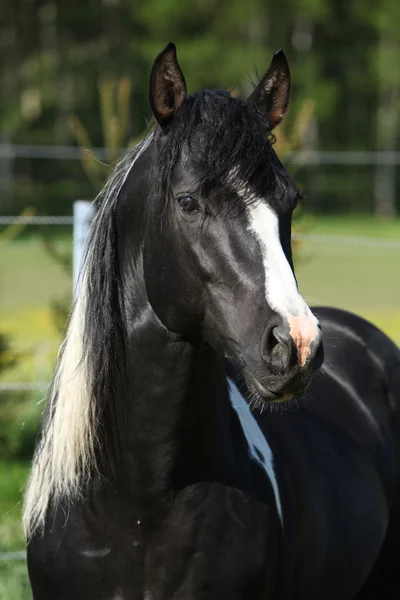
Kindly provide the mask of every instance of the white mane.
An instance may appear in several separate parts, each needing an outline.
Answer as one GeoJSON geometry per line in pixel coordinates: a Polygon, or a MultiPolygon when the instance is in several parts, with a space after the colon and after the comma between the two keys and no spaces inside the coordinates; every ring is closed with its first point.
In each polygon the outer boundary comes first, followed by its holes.
{"type": "MultiPolygon", "coordinates": [[[[60,349],[54,374],[47,401],[47,412],[40,440],[35,451],[32,467],[25,495],[23,521],[26,536],[30,537],[35,531],[43,529],[50,500],[56,505],[62,500],[69,502],[79,497],[83,486],[96,466],[95,451],[97,431],[97,418],[94,399],[91,394],[91,372],[87,357],[91,355],[83,347],[84,322],[87,303],[90,297],[87,275],[90,271],[93,259],[93,249],[89,247],[82,271],[79,295],[72,310],[66,337],[60,349]]],[[[116,199],[134,163],[148,146],[152,139],[151,134],[119,163],[100,196],[103,200],[102,205],[92,225],[92,241],[96,242],[96,232],[101,225],[103,216],[107,218],[107,208],[111,201],[116,199]]]]}

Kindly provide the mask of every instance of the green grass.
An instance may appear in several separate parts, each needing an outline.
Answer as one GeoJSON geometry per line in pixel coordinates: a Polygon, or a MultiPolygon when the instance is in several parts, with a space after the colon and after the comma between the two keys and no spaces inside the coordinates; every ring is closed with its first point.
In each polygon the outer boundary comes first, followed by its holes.
{"type": "MultiPolygon", "coordinates": [[[[3,516],[12,512],[18,507],[22,496],[22,492],[25,486],[26,478],[29,468],[29,463],[7,461],[2,458],[0,461],[0,487],[1,491],[0,500],[0,528],[3,521],[3,516]]],[[[0,529],[0,551],[4,550],[4,544],[7,537],[0,529]]]]}
{"type": "MultiPolygon", "coordinates": [[[[316,243],[304,242],[299,245],[296,255],[296,272],[301,292],[311,305],[327,304],[353,311],[370,320],[388,334],[395,342],[400,343],[400,248],[365,247],[341,243],[316,243]]],[[[364,216],[332,217],[321,217],[317,219],[307,216],[299,223],[299,231],[315,234],[358,237],[367,237],[400,240],[400,219],[393,222],[381,222],[364,216]]]]}
{"type": "Polygon", "coordinates": [[[400,279],[399,275],[400,250],[376,248],[364,248],[330,244],[305,244],[300,245],[296,263],[296,272],[301,292],[311,305],[330,305],[348,309],[372,321],[381,328],[394,340],[400,344],[400,279]]]}
{"type": "Polygon", "coordinates": [[[22,499],[28,473],[30,467],[29,463],[0,459],[0,466],[0,552],[19,550],[23,548],[25,544],[21,524],[22,499]]]}
{"type": "Polygon", "coordinates": [[[28,578],[27,569],[25,561],[12,561],[0,563],[0,600],[32,600],[32,595],[30,588],[28,578]]]}
{"type": "MultiPolygon", "coordinates": [[[[57,350],[60,342],[60,334],[54,322],[50,308],[51,302],[71,295],[71,276],[49,256],[42,246],[39,236],[14,240],[4,243],[0,247],[0,331],[10,334],[15,349],[23,353],[24,357],[16,369],[9,371],[3,376],[3,380],[14,381],[45,381],[49,379],[57,350]]],[[[71,246],[71,239],[63,237],[57,244],[64,250],[71,246]]]]}
{"type": "Polygon", "coordinates": [[[306,214],[300,219],[301,228],[311,233],[327,235],[337,235],[357,237],[370,237],[375,238],[400,240],[400,218],[392,221],[380,220],[375,219],[367,215],[345,215],[315,216],[306,214]]]}
{"type": "MultiPolygon", "coordinates": [[[[29,464],[12,461],[0,460],[0,552],[7,552],[24,549],[25,545],[21,524],[22,495],[29,469],[29,464]]],[[[24,560],[13,560],[9,561],[0,561],[0,600],[23,600],[31,598],[28,583],[26,564],[24,560]]]]}
{"type": "MultiPolygon", "coordinates": [[[[44,248],[38,236],[34,236],[27,238],[21,238],[3,243],[0,247],[0,310],[16,310],[25,309],[28,303],[31,308],[41,309],[53,294],[63,294],[71,289],[71,282],[70,277],[48,254],[44,248]]],[[[71,239],[63,237],[56,243],[64,252],[71,244],[71,239]]]]}

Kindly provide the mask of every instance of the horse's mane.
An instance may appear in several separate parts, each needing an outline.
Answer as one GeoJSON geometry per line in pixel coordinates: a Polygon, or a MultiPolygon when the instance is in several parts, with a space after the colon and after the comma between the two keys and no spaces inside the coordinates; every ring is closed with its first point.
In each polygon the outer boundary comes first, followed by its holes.
{"type": "Polygon", "coordinates": [[[91,227],[88,245],[80,280],[79,294],[72,309],[65,339],[60,349],[50,389],[25,496],[23,521],[27,537],[43,528],[49,504],[58,505],[62,500],[67,506],[69,501],[80,496],[84,484],[89,478],[94,469],[99,469],[98,458],[98,448],[102,441],[102,430],[106,405],[120,411],[120,403],[110,401],[119,389],[125,363],[124,346],[123,312],[119,287],[115,214],[118,198],[130,171],[135,162],[153,139],[151,134],[134,147],[116,167],[97,199],[100,203],[100,207],[91,227]]]}

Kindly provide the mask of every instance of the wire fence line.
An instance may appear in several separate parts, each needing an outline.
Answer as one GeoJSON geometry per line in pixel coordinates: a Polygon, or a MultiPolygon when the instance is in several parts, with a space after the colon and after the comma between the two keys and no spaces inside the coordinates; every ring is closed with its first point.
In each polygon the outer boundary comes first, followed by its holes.
{"type": "Polygon", "coordinates": [[[71,216],[25,216],[0,216],[0,225],[8,226],[12,225],[73,225],[73,217],[71,216]]]}
{"type": "Polygon", "coordinates": [[[345,244],[347,245],[363,247],[376,247],[400,249],[400,240],[394,239],[385,239],[370,237],[344,236],[324,234],[294,234],[291,238],[295,241],[314,243],[327,243],[341,245],[345,244]]]}
{"type": "Polygon", "coordinates": [[[46,392],[50,384],[49,382],[0,382],[0,392],[16,392],[20,391],[35,392],[46,392]]]}
{"type": "MultiPolygon", "coordinates": [[[[0,159],[10,159],[21,158],[67,160],[80,160],[82,157],[82,151],[78,146],[55,145],[35,145],[13,144],[0,144],[0,159]]],[[[83,152],[94,155],[98,158],[105,160],[108,158],[108,152],[106,148],[102,147],[93,147],[95,148],[82,150],[83,152]]],[[[121,155],[128,150],[120,148],[121,155]]]]}
{"type": "Polygon", "coordinates": [[[0,561],[1,561],[24,560],[25,562],[26,558],[26,553],[25,549],[20,551],[0,552],[0,561]]]}
{"type": "Polygon", "coordinates": [[[394,151],[310,151],[304,150],[295,152],[285,159],[285,163],[301,166],[334,165],[352,166],[357,165],[361,166],[380,165],[400,165],[400,152],[394,151]]]}
{"type": "MultiPolygon", "coordinates": [[[[294,152],[287,157],[285,162],[298,165],[400,165],[400,152],[396,151],[340,151],[304,150],[302,151],[294,152]]],[[[0,159],[12,159],[21,158],[65,160],[80,160],[83,152],[102,160],[109,160],[109,150],[104,147],[95,147],[82,150],[79,146],[57,145],[2,144],[0,144],[0,159]]],[[[128,148],[120,148],[119,152],[121,156],[126,152],[128,148]]]]}
{"type": "MultiPolygon", "coordinates": [[[[391,248],[396,249],[400,249],[400,240],[392,239],[383,239],[371,237],[343,236],[320,234],[295,233],[293,236],[294,241],[314,243],[329,243],[341,245],[343,244],[355,246],[391,248]]],[[[34,225],[68,225],[72,226],[74,222],[73,216],[41,216],[33,215],[31,216],[0,216],[0,226],[19,225],[29,226],[34,225]]]]}

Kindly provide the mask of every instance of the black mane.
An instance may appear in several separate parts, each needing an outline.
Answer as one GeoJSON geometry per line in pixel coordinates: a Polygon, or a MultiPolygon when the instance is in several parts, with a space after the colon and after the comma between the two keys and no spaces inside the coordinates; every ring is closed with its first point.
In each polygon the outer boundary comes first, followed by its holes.
{"type": "MultiPolygon", "coordinates": [[[[116,220],[118,203],[130,171],[137,157],[150,142],[151,134],[129,151],[117,166],[96,200],[100,207],[91,228],[83,272],[86,279],[86,309],[84,317],[83,344],[85,354],[81,359],[89,365],[90,387],[94,402],[97,427],[98,451],[106,438],[116,444],[122,444],[119,428],[124,421],[125,402],[128,391],[123,387],[126,382],[126,322],[124,310],[122,283],[119,270],[118,243],[116,220]]],[[[104,447],[98,453],[98,460],[104,463],[109,455],[118,456],[114,448],[104,447]]]]}

